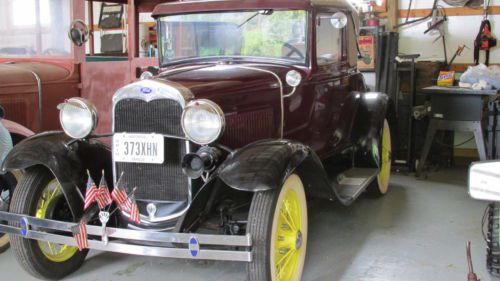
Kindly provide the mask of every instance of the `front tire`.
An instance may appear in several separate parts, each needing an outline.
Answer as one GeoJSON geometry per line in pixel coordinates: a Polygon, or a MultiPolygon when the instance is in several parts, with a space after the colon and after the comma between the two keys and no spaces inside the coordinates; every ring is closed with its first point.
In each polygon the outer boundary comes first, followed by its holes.
{"type": "Polygon", "coordinates": [[[303,184],[298,175],[292,174],[286,180],[281,188],[254,194],[249,213],[247,232],[251,234],[253,239],[253,261],[247,265],[247,281],[300,281],[302,276],[306,254],[308,230],[307,205],[303,184]]]}
{"type": "MultiPolygon", "coordinates": [[[[27,171],[19,183],[12,197],[10,209],[11,213],[23,214],[43,218],[60,220],[65,221],[75,221],[71,214],[68,207],[60,185],[51,173],[47,169],[40,167],[36,167],[27,171]]],[[[41,279],[60,279],[76,271],[82,264],[88,252],[87,250],[81,252],[75,247],[47,242],[25,239],[19,236],[11,236],[11,242],[12,248],[18,262],[26,271],[35,277],[41,279]]]]}

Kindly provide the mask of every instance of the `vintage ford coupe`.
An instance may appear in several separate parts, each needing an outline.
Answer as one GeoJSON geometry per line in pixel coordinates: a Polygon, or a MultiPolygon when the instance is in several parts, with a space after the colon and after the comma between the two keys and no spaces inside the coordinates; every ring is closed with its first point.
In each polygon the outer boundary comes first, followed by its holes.
{"type": "Polygon", "coordinates": [[[140,80],[117,90],[112,101],[112,131],[106,134],[94,133],[98,121],[96,109],[89,100],[73,98],[60,105],[60,122],[65,132],[48,132],[36,135],[16,145],[4,163],[2,170],[25,169],[25,175],[16,188],[11,201],[10,213],[0,211],[0,220],[10,224],[0,224],[0,231],[11,234],[13,252],[25,270],[37,278],[59,279],[79,269],[89,251],[81,249],[82,231],[89,235],[85,248],[148,256],[239,261],[248,263],[246,280],[251,281],[300,280],[304,269],[308,232],[307,198],[323,198],[349,206],[365,191],[375,195],[384,195],[388,190],[391,162],[391,137],[389,125],[394,118],[391,104],[386,94],[369,92],[356,65],[359,52],[356,41],[357,13],[345,0],[243,0],[239,1],[188,1],[160,4],[152,12],[158,23],[160,67],[156,73],[144,72],[140,80]],[[84,201],[89,190],[87,170],[96,181],[104,174],[108,183],[116,183],[127,191],[138,207],[139,218],[123,208],[113,213],[114,202],[107,210],[110,217],[103,220],[97,203],[84,212],[84,201]]]}

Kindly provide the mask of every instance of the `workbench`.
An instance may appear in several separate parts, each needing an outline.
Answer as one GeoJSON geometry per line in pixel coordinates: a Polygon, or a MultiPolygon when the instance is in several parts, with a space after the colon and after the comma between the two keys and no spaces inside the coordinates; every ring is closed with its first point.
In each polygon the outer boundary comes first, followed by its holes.
{"type": "Polygon", "coordinates": [[[421,156],[417,167],[416,176],[419,176],[424,166],[435,135],[438,130],[446,130],[468,132],[473,132],[480,160],[487,160],[482,122],[484,115],[485,102],[495,100],[498,96],[500,90],[475,90],[466,88],[454,87],[443,87],[433,86],[422,89],[419,93],[431,96],[430,97],[431,112],[429,126],[427,130],[425,141],[421,156]]]}

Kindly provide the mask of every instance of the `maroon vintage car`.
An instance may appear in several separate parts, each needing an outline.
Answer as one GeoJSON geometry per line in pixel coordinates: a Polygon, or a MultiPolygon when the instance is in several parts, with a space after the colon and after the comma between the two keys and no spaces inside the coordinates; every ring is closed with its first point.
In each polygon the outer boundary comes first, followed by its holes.
{"type": "Polygon", "coordinates": [[[365,192],[380,196],[388,192],[391,161],[391,137],[389,125],[393,111],[388,97],[383,93],[368,92],[361,73],[356,69],[358,50],[356,41],[357,13],[345,0],[243,0],[239,1],[184,1],[157,5],[152,15],[157,19],[159,68],[142,74],[141,79],[117,90],[106,110],[112,117],[108,120],[98,120],[96,107],[88,99],[72,98],[60,105],[60,121],[64,131],[39,134],[16,145],[4,163],[2,170],[26,169],[26,174],[14,193],[10,213],[0,211],[0,220],[10,221],[10,225],[0,225],[0,231],[16,235],[11,239],[15,254],[23,267],[36,277],[55,279],[64,277],[80,267],[90,249],[162,257],[240,261],[248,263],[246,275],[249,281],[300,280],[304,269],[308,232],[307,198],[318,197],[349,205],[365,192]],[[110,131],[95,133],[98,121],[112,124],[110,131]],[[111,138],[111,148],[101,141],[111,138]],[[99,189],[92,184],[100,181],[99,189]]]}

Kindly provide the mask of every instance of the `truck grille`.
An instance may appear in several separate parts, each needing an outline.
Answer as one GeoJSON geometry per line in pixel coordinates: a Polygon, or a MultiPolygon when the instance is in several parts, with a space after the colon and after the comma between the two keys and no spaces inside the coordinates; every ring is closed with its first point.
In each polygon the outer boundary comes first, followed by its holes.
{"type": "MultiPolygon", "coordinates": [[[[123,181],[129,189],[137,187],[135,194],[137,200],[158,201],[183,201],[188,199],[189,193],[189,183],[188,178],[182,173],[181,162],[183,157],[186,153],[186,146],[184,140],[165,138],[165,160],[163,164],[152,164],[132,163],[114,162],[115,170],[117,175],[124,171],[123,181]]],[[[147,102],[139,99],[127,98],[116,103],[114,111],[114,129],[115,133],[123,132],[134,133],[155,133],[179,136],[183,135],[180,121],[182,112],[182,108],[176,101],[168,99],[158,99],[147,102]]]]}

